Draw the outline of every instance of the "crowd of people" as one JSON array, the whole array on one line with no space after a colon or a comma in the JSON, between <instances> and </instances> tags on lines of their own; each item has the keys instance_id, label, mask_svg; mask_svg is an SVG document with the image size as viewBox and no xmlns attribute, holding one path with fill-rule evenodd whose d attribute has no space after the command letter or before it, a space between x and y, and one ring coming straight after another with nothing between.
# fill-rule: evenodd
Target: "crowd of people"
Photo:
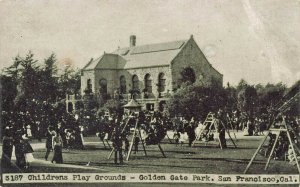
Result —
<instances>
[{"instance_id":1,"label":"crowd of people","mask_svg":"<svg viewBox=\"0 0 300 187\"><path fill-rule=\"evenodd\" d=\"M225 134L227 130L242 131L248 136L257 135L264 135L264 131L268 129L269 118L265 115L250 117L244 113L232 112L231 113L220 110L215 114L216 124L213 128L207 126L203 126L204 119L178 117L170 118L158 111L154 112L145 111L135 112L129 112L119 111L115 113L89 114L88 118L82 114L71 114L66 112L45 102L35 108L30 106L34 110L20 110L17 112L2 112L3 130L2 136L3 142L2 166L10 166L13 147L15 145L16 163L20 168L28 168L30 162L34 159L32 155L33 150L29 142L30 139L36 139L40 141L44 138L46 139L45 147L46 149L45 160L48 160L49 155L53 150L53 156L50 162L63 163L62 149L84 149L84 136L90 132L96 133L100 141L111 142L115 155L115 163L123 163L123 157L128 155L129 147L129 137L133 135L133 153L138 153L138 146L141 141L147 145L152 145L160 143L167 134L168 129L174 132L174 138L176 145L184 143L184 137L186 134L189 147L198 138L205 141L211 141L217 138L221 141L219 145L222 149L227 147L226 143ZM281 135L275 151L276 158L282 158L284 153L288 152L287 136ZM296 133L294 137L297 135L299 126L298 121L289 119ZM274 137L271 133L269 147L274 143ZM214 137L212 130L218 132L218 137ZM201 128L202 135L198 136ZM270 149L266 154L270 154Z\"/></svg>"}]
</instances>

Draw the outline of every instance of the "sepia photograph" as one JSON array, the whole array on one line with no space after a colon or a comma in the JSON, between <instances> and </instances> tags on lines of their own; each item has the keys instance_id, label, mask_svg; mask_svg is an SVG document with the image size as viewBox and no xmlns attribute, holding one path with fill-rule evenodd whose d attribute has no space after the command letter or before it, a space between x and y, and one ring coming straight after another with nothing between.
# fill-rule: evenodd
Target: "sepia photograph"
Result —
<instances>
[{"instance_id":1,"label":"sepia photograph","mask_svg":"<svg viewBox=\"0 0 300 187\"><path fill-rule=\"evenodd\" d=\"M112 186L275 186L299 186L300 180L300 0L83 0L0 0L0 124L1 186Z\"/></svg>"}]
</instances>

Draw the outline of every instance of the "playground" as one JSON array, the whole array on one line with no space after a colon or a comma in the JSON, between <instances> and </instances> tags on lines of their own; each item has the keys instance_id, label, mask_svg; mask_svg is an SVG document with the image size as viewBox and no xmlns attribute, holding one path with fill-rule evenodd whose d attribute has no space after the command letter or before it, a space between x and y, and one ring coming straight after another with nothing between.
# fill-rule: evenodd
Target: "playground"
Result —
<instances>
[{"instance_id":1,"label":"playground","mask_svg":"<svg viewBox=\"0 0 300 187\"><path fill-rule=\"evenodd\" d=\"M63 150L63 154L64 164L54 164L49 161L44 160L45 150L43 142L31 142L34 152L34 156L35 160L27 170L21 172L36 173L96 173L104 173L108 172L119 173L180 173L237 174L243 173L251 157L264 136L243 136L242 132L236 133L237 139L237 149L232 145L226 136L228 149L222 149L218 148L218 142L212 141L206 144L202 142L197 143L194 147L188 147L187 143L180 145L176 145L172 143L166 138L160 143L167 158L164 158L157 145L150 145L146 146L147 156L145 156L141 144L139 147L139 151L135 154L132 153L129 161L125 161L124 165L114 165L113 158L109 159L107 158L111 150L105 149L103 144L97 136L85 137L85 150ZM268 170L264 170L266 159L263 154L258 154L256 158L248 172L250 174L297 174L297 167L291 164L287 161L271 160ZM20 172L16 166L13 166L4 172ZM54 154L50 153L50 159ZM167 133L171 136L171 132Z\"/></svg>"}]
</instances>

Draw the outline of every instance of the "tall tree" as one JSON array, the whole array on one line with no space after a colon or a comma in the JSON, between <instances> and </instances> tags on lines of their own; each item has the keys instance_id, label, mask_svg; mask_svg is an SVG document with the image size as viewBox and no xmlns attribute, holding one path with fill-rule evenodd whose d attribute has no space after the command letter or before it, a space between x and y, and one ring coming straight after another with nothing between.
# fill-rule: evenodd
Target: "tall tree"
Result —
<instances>
[{"instance_id":1,"label":"tall tree","mask_svg":"<svg viewBox=\"0 0 300 187\"><path fill-rule=\"evenodd\" d=\"M54 102L59 94L58 91L57 73L58 69L57 70L56 62L57 62L55 54L51 54L48 58L44 60L44 67L41 72L40 77L40 81L39 81L42 95L41 99L45 101L47 100L51 102Z\"/></svg>"},{"instance_id":2,"label":"tall tree","mask_svg":"<svg viewBox=\"0 0 300 187\"><path fill-rule=\"evenodd\" d=\"M238 104L238 109L242 112L246 112L249 116L253 116L257 110L258 104L258 96L256 90L254 86L251 86L247 85L247 86L241 89L238 93L238 101L237 106Z\"/></svg>"},{"instance_id":3,"label":"tall tree","mask_svg":"<svg viewBox=\"0 0 300 187\"><path fill-rule=\"evenodd\" d=\"M63 71L63 73L59 78L58 83L59 81L59 96L62 100L63 99L66 97L66 94L80 94L80 84L81 84L80 80L81 76L80 75L80 71L78 70L73 69L71 66L66 66Z\"/></svg>"},{"instance_id":4,"label":"tall tree","mask_svg":"<svg viewBox=\"0 0 300 187\"><path fill-rule=\"evenodd\" d=\"M40 68L37 63L37 62L38 61L33 58L34 57L33 52L29 51L25 58L24 58L17 56L15 59L14 65L13 66L17 67L17 72L16 70L17 78L17 87L18 93L15 101L18 102L22 100L31 100L35 98L39 98L40 96L39 90L40 92L39 83Z\"/></svg>"},{"instance_id":5,"label":"tall tree","mask_svg":"<svg viewBox=\"0 0 300 187\"><path fill-rule=\"evenodd\" d=\"M1 94L0 92L1 102L1 110L4 111L13 111L14 105L14 100L17 94L17 83L13 77L5 75L0 75L0 86Z\"/></svg>"}]
</instances>

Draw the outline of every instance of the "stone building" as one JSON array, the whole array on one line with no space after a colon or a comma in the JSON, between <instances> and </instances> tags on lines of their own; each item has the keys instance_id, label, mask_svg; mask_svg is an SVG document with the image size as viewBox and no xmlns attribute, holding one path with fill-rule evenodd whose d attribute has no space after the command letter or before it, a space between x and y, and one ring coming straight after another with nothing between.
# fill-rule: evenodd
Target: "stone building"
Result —
<instances>
[{"instance_id":1,"label":"stone building","mask_svg":"<svg viewBox=\"0 0 300 187\"><path fill-rule=\"evenodd\" d=\"M103 94L112 97L117 93L122 95L124 99L128 101L131 98L129 93L133 90L139 90L139 94L136 95L136 100L141 104L144 109L151 110L161 109L166 100L168 95L173 93L179 87L182 82L182 72L184 71L191 75L192 79L201 79L205 84L213 80L222 86L223 75L213 68L204 55L196 43L192 36L186 40L138 46L136 44L136 36L132 35L130 39L129 47L124 48L120 48L111 53L105 53L97 59L93 59L86 64L82 70L81 81L81 94L84 95L84 90L90 88L96 98Z\"/></svg>"}]
</instances>

